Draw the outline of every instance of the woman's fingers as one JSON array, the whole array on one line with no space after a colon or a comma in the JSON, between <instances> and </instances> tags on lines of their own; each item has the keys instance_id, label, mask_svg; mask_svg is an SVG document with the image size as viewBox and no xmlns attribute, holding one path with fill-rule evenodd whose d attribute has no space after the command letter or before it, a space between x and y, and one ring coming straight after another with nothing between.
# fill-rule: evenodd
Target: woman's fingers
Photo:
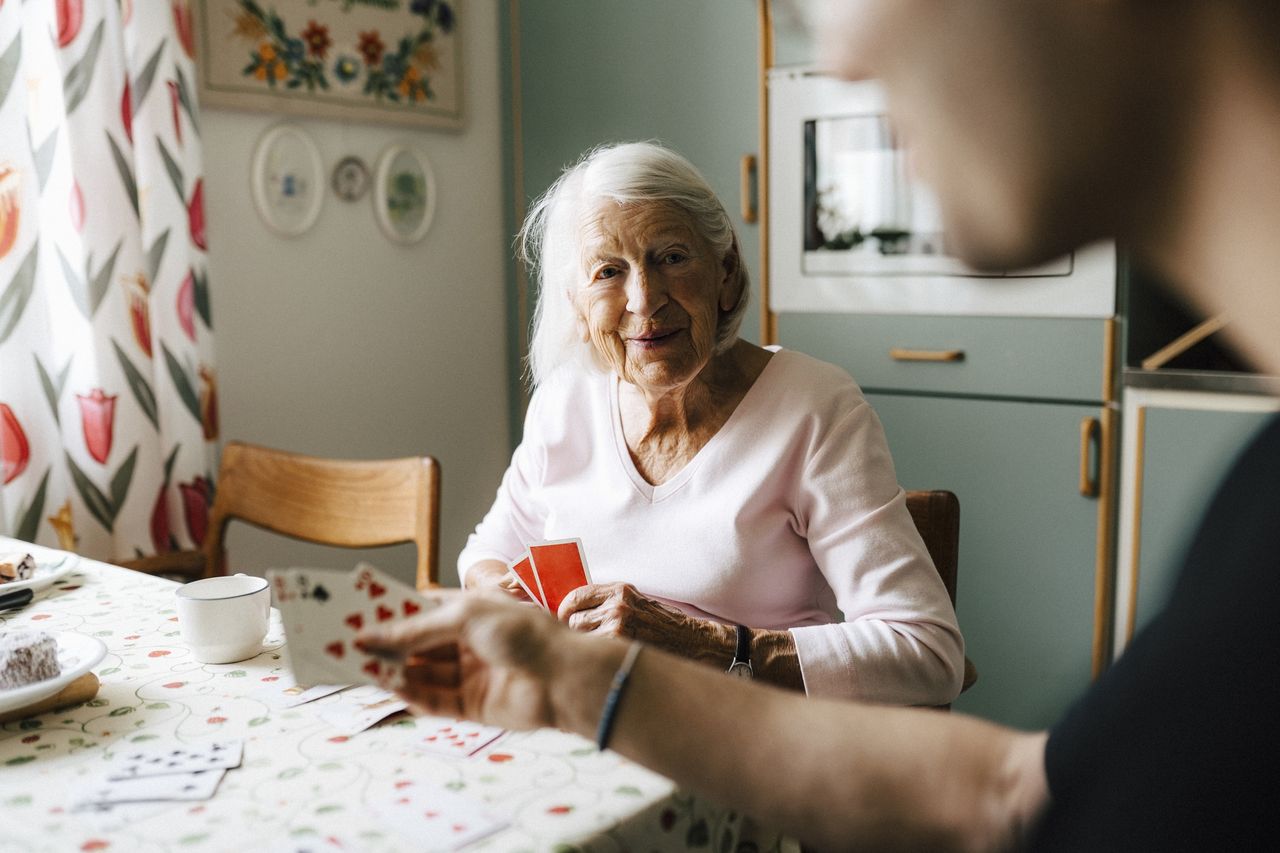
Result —
<instances>
[{"instance_id":1,"label":"woman's fingers","mask_svg":"<svg viewBox=\"0 0 1280 853\"><path fill-rule=\"evenodd\" d=\"M561 621L568 621L571 614L581 611L599 607L609 601L618 599L625 594L626 583L610 583L608 584L588 584L577 588L568 593L562 601L557 612L557 618Z\"/></svg>"}]
</instances>

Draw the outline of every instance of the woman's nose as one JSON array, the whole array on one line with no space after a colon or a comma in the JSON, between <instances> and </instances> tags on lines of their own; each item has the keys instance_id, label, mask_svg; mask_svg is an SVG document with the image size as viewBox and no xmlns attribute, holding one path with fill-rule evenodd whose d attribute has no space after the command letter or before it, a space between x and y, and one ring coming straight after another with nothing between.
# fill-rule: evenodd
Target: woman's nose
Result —
<instances>
[{"instance_id":1,"label":"woman's nose","mask_svg":"<svg viewBox=\"0 0 1280 853\"><path fill-rule=\"evenodd\" d=\"M648 318L657 312L667 301L666 289L660 276L652 274L641 265L637 265L633 270L627 285L627 303L626 308L628 312L641 317Z\"/></svg>"}]
</instances>

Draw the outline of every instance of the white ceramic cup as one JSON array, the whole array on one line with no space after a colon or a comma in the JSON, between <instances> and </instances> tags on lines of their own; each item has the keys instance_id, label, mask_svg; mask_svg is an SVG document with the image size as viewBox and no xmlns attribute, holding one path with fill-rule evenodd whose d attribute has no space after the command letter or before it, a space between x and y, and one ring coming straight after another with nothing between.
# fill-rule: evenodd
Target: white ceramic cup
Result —
<instances>
[{"instance_id":1,"label":"white ceramic cup","mask_svg":"<svg viewBox=\"0 0 1280 853\"><path fill-rule=\"evenodd\" d=\"M207 578L185 584L176 591L181 636L197 661L204 663L230 663L251 658L260 653L269 625L270 600L269 583L263 578L238 574L231 576Z\"/></svg>"}]
</instances>

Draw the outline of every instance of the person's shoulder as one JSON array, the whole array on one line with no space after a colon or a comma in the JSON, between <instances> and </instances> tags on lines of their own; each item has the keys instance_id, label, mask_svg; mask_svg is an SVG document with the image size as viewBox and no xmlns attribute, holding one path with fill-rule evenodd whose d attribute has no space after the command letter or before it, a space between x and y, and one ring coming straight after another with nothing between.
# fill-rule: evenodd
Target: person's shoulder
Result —
<instances>
[{"instance_id":1,"label":"person's shoulder","mask_svg":"<svg viewBox=\"0 0 1280 853\"><path fill-rule=\"evenodd\" d=\"M811 411L836 414L863 406L866 402L861 389L850 373L840 366L821 360L796 350L770 347L774 354L768 367L773 374L774 386L791 402L805 406Z\"/></svg>"}]
</instances>

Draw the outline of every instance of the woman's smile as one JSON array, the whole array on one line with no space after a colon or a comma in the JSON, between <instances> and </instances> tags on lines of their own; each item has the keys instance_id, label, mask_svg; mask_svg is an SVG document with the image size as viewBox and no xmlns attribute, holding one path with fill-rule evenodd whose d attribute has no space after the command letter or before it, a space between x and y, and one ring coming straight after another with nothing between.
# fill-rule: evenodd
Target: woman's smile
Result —
<instances>
[{"instance_id":1,"label":"woman's smile","mask_svg":"<svg viewBox=\"0 0 1280 853\"><path fill-rule=\"evenodd\" d=\"M644 351L654 351L662 348L666 345L673 342L682 330L677 328L661 329L647 331L624 339L628 345Z\"/></svg>"}]
</instances>

